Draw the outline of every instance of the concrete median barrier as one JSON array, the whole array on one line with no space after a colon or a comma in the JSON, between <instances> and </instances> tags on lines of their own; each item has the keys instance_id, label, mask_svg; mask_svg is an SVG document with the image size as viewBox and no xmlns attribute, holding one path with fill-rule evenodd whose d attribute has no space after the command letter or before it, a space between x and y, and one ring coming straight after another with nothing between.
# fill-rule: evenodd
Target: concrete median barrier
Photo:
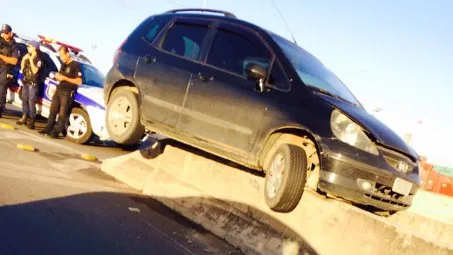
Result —
<instances>
[{"instance_id":1,"label":"concrete median barrier","mask_svg":"<svg viewBox=\"0 0 453 255\"><path fill-rule=\"evenodd\" d=\"M380 217L341 201L330 199L306 190L298 206L291 213L279 213L271 211L265 204L263 193L264 178L255 172L189 147L177 144L174 146L167 145L164 149L154 147L152 152L145 152L146 156L153 159L145 159L140 151L116 158L105 160L102 165L102 170L118 179L148 195L152 196L173 209L239 248L247 254L453 254L452 239L438 237L443 230L445 236L451 235L451 225L446 224L412 227L404 226L412 221L400 221ZM403 212L399 217L403 217L411 212ZM419 220L418 216L413 216L413 221Z\"/></svg>"}]
</instances>

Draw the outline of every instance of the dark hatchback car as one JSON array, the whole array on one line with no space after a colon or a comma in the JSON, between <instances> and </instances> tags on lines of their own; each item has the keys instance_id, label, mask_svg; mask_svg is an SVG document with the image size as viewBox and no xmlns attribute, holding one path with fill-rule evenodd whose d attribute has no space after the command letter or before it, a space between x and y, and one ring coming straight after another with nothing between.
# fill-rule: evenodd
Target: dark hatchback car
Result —
<instances>
[{"instance_id":1,"label":"dark hatchback car","mask_svg":"<svg viewBox=\"0 0 453 255\"><path fill-rule=\"evenodd\" d=\"M265 198L269 207L276 211L289 212L296 207L306 187L385 211L398 211L410 206L414 195L419 187L418 155L398 135L367 112L343 83L316 58L297 45L275 34L253 24L238 19L231 13L214 10L185 9L181 9L149 17L134 30L117 51L113 65L106 78L104 93L107 110L106 124L110 136L116 143L127 145L137 143L143 136L145 130L154 131L251 168L264 171L266 175L265 188Z\"/></svg>"}]
</instances>

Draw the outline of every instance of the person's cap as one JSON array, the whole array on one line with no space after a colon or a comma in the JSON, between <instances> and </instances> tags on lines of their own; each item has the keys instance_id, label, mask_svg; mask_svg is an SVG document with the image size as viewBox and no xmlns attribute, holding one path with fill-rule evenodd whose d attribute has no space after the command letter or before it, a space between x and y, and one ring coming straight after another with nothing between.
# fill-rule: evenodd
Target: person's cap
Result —
<instances>
[{"instance_id":1,"label":"person's cap","mask_svg":"<svg viewBox=\"0 0 453 255\"><path fill-rule=\"evenodd\" d=\"M27 43L27 44L34 47L34 48L39 49L39 45L40 46L39 42L38 42L34 40L30 41Z\"/></svg>"},{"instance_id":2,"label":"person's cap","mask_svg":"<svg viewBox=\"0 0 453 255\"><path fill-rule=\"evenodd\" d=\"M12 32L12 30L11 26L7 24L3 24L1 29L0 33L7 33Z\"/></svg>"}]
</instances>

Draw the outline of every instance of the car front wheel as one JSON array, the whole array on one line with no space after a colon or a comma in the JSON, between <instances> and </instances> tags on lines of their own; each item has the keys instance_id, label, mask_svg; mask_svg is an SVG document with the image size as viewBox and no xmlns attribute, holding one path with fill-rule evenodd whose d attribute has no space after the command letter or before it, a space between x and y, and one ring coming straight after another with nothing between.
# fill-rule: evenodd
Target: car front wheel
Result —
<instances>
[{"instance_id":1,"label":"car front wheel","mask_svg":"<svg viewBox=\"0 0 453 255\"><path fill-rule=\"evenodd\" d=\"M297 146L289 144L281 144L271 156L271 157L264 169L266 173L265 184L265 200L267 204L272 210L282 212L288 212L293 210L298 204L304 190L306 179L307 160L306 155L303 149Z\"/></svg>"},{"instance_id":2,"label":"car front wheel","mask_svg":"<svg viewBox=\"0 0 453 255\"><path fill-rule=\"evenodd\" d=\"M133 145L138 143L143 136L145 130L144 129L140 122L138 95L128 87L120 87L114 90L113 94L107 106L106 125L109 135L113 141L121 145Z\"/></svg>"}]
</instances>

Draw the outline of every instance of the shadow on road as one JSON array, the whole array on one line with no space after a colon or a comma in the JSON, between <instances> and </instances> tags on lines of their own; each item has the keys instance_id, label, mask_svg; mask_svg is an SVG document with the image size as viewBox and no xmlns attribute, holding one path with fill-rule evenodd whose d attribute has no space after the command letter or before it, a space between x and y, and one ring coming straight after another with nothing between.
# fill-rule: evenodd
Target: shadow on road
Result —
<instances>
[{"instance_id":1,"label":"shadow on road","mask_svg":"<svg viewBox=\"0 0 453 255\"><path fill-rule=\"evenodd\" d=\"M201 227L189 221L165 206L150 197L126 194L100 192L83 194L0 207L0 254L103 254L195 254L184 246L197 245L196 239L200 240L209 233ZM198 203L204 206L212 206L213 202L205 198L188 197L175 199L161 198L165 201L176 203L185 202ZM207 254L242 254L237 250L225 244L219 250L210 252L202 247L198 251ZM313 248L297 236L291 236L302 243L301 254L316 254ZM190 227L190 231L181 231L181 226ZM276 223L274 219L269 218L269 222ZM295 233L284 233L289 236ZM210 242L209 237L204 242Z\"/></svg>"}]
</instances>

